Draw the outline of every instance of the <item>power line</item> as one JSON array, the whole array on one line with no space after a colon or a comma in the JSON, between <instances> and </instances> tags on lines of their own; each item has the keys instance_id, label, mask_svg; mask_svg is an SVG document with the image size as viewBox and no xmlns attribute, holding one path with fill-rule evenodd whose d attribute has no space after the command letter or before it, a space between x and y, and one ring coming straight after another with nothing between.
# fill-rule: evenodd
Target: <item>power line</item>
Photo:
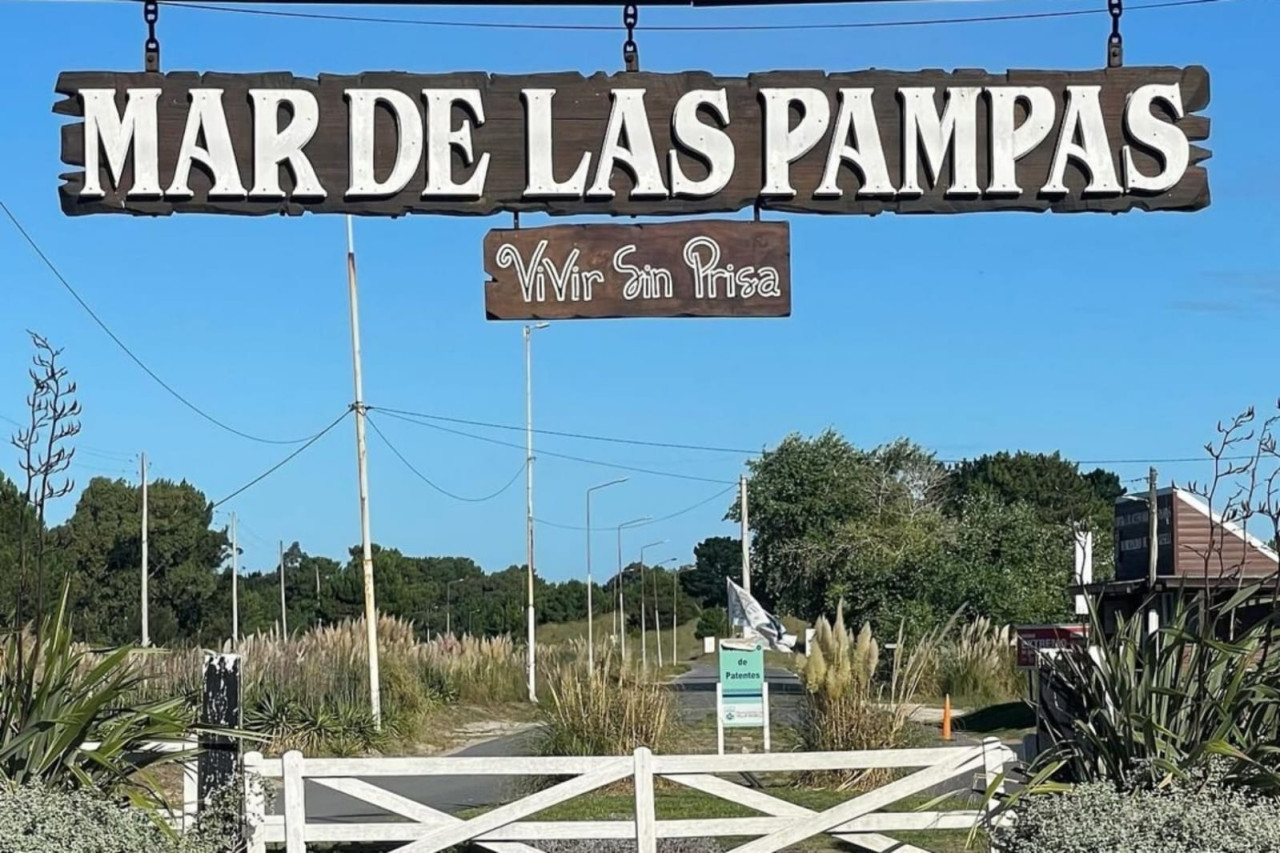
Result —
<instances>
[{"instance_id":1,"label":"power line","mask_svg":"<svg viewBox=\"0 0 1280 853\"><path fill-rule=\"evenodd\" d=\"M689 444L661 442L541 429L531 430L537 434L591 441L669 449L741 454L756 456L762 452L736 448ZM374 410L432 421L439 421L464 425L523 432L527 427L513 425L473 420L373 406L369 406L368 410Z\"/></svg>"},{"instance_id":2,"label":"power line","mask_svg":"<svg viewBox=\"0 0 1280 853\"><path fill-rule=\"evenodd\" d=\"M258 483L278 470L294 458L306 450L339 424L352 409L348 408L336 419L301 446L296 449L279 462L247 483L220 500L212 504L213 508L223 505Z\"/></svg>"},{"instance_id":3,"label":"power line","mask_svg":"<svg viewBox=\"0 0 1280 853\"><path fill-rule=\"evenodd\" d=\"M898 28L1058 19L1108 14L1106 7L1085 9L947 17L921 18L879 21L836 22L815 24L654 25L641 28L642 32L701 33L808 31ZM202 11L265 17L351 23L359 23L442 28L525 31L614 32L619 30L618 25L575 23L558 24L546 23L445 20L293 11L225 6L199 3L161 1L160 5ZM1216 4L1229 0L1159 0L1125 7L1125 12L1169 9ZM914 0L871 0L875 2L910 2ZM114 0L118 2L135 3L139 0Z\"/></svg>"},{"instance_id":4,"label":"power line","mask_svg":"<svg viewBox=\"0 0 1280 853\"><path fill-rule=\"evenodd\" d=\"M205 420L226 431L254 442L275 445L287 445L313 441L320 436L323 432L308 437L285 440L268 439L241 431L216 418L197 406L163 380L132 351L105 323L79 294L41 248L4 201L0 199L0 207L16 229L47 268L95 322L130 359L167 392L185 406Z\"/></svg>"},{"instance_id":5,"label":"power line","mask_svg":"<svg viewBox=\"0 0 1280 853\"><path fill-rule=\"evenodd\" d=\"M501 488L483 497L473 498L462 496L445 489L434 482L408 461L371 418L367 418L368 423L383 442L402 463L416 476L436 491L452 499L464 502L477 503L487 502L499 496L508 490L516 481L524 471L527 463L522 462L519 468Z\"/></svg>"},{"instance_id":6,"label":"power line","mask_svg":"<svg viewBox=\"0 0 1280 853\"><path fill-rule=\"evenodd\" d=\"M691 481L736 485L727 480L633 466L542 450L538 451L537 456L546 456L620 470ZM383 413L390 417L410 423L447 433L461 436L501 446L524 450L525 446L446 427L394 413L384 409Z\"/></svg>"},{"instance_id":7,"label":"power line","mask_svg":"<svg viewBox=\"0 0 1280 853\"><path fill-rule=\"evenodd\" d=\"M670 514L638 524L628 525L628 529L634 529L651 525L670 520L693 511L723 496L736 488L737 484L735 483L707 498ZM542 519L535 518L535 522L545 526L560 529L578 531L585 531L586 527L553 522ZM607 526L592 529L599 530L608 530Z\"/></svg>"}]
</instances>

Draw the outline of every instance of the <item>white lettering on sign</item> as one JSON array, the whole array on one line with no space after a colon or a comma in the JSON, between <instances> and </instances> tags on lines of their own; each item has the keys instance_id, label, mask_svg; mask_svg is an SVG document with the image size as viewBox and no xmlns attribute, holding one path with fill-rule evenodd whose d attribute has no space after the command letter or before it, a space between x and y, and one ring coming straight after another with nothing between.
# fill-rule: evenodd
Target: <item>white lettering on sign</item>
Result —
<instances>
[{"instance_id":1,"label":"white lettering on sign","mask_svg":"<svg viewBox=\"0 0 1280 853\"><path fill-rule=\"evenodd\" d=\"M687 268L682 276L663 266L637 262L631 258L640 250L635 244L621 245L611 256L609 267L605 269L583 268L580 249L572 247L561 261L547 256L549 241L541 238L527 258L513 243L503 243L496 250L494 260L501 269L514 269L523 301L528 304L551 302L589 302L600 288L614 285L624 300L667 300L683 298L746 300L758 297L782 298L780 270L772 266L721 264L723 250L716 240L707 236L696 236L686 241L681 254Z\"/></svg>"},{"instance_id":2,"label":"white lettering on sign","mask_svg":"<svg viewBox=\"0 0 1280 853\"><path fill-rule=\"evenodd\" d=\"M162 88L104 88L86 88L76 91L83 117L85 178L78 197L101 200L131 171L125 199L191 199L193 167L210 176L210 199L321 200L340 190L346 200L387 200L411 188L420 199L484 200L491 171L523 167L522 198L609 202L622 191L613 186L620 173L629 177L628 200L711 199L744 174L758 174L758 197L788 200L803 194L792 182L796 164L810 157L823 165L818 183L802 191L814 198L915 199L942 185L946 198L1018 197L1031 193L1058 198L1077 192L1086 197L1166 193L1185 178L1193 155L1186 132L1175 123L1186 116L1181 83L1142 84L1129 92L1109 134L1100 85L1030 86L902 86L891 91L900 115L883 116L887 91L852 87L829 91L812 87L760 88L753 115L732 115L726 88L704 88L683 92L662 122L649 111L646 88L611 88L606 126L598 138L575 139L578 150L560 151L556 130L569 122L598 119L582 115L582 101L561 108L569 115L556 117L554 88L520 88L525 146L523 165L494 161L475 139L492 107L480 88L345 88L346 116L325 115L314 91L305 87L249 89L249 133L228 123L232 102L221 88L189 87L180 146L162 158L159 109L171 126L174 106ZM334 171L314 168L318 132L346 124L345 187L334 187ZM759 162L741 164L728 130L736 122L761 127ZM742 276L726 270L707 274L704 290L769 288L760 270ZM1047 169L1028 187L1019 182L1018 162L1052 144ZM885 133L901 141L900 174L891 176L884 148ZM1071 167L1088 177L1082 190L1068 186ZM987 186L979 186L979 156L990 160ZM846 171L857 174L856 190L839 185ZM240 164L252 164L251 188L245 187ZM281 169L293 172L292 190L281 187ZM243 122L243 107L235 103L234 120ZM291 115L282 128L281 110ZM573 291L571 270L565 287Z\"/></svg>"}]
</instances>

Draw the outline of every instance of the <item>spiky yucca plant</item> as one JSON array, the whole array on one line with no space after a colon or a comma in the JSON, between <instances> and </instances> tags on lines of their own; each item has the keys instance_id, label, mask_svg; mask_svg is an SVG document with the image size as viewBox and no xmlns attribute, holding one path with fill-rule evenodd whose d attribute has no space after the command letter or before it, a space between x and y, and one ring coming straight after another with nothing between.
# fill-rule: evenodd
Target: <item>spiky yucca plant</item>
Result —
<instances>
[{"instance_id":1,"label":"spiky yucca plant","mask_svg":"<svg viewBox=\"0 0 1280 853\"><path fill-rule=\"evenodd\" d=\"M1045 720L1052 745L1032 763L1036 780L1107 781L1124 790L1164 787L1191 777L1224 760L1225 765L1217 775L1227 784L1241 784L1280 794L1280 649L1272 648L1280 638L1280 612L1272 605L1247 629L1236 629L1231 639L1221 639L1223 626L1248 624L1241 609L1252 600L1275 600L1275 579L1246 583L1226 601L1213 602L1202 592L1185 601L1180 597L1171 616L1155 633L1149 632L1142 614L1156 604L1148 600L1133 619L1120 618L1113 633L1107 637L1096 609L1091 602L1089 647L1075 647L1056 656L1047 664L1063 701L1062 714Z\"/></svg>"},{"instance_id":2,"label":"spiky yucca plant","mask_svg":"<svg viewBox=\"0 0 1280 853\"><path fill-rule=\"evenodd\" d=\"M185 741L190 731L181 698L152 701L135 701L144 679L130 658L137 650L126 646L96 655L72 643L68 611L68 587L65 583L57 611L43 619L33 638L17 631L9 634L0 656L0 778L12 785L45 785L63 788L93 788L110 795L125 795L138 806L156 809L164 804L159 788L148 771L185 757L179 754L143 750L148 743ZM86 743L96 743L96 748L86 749Z\"/></svg>"}]
</instances>

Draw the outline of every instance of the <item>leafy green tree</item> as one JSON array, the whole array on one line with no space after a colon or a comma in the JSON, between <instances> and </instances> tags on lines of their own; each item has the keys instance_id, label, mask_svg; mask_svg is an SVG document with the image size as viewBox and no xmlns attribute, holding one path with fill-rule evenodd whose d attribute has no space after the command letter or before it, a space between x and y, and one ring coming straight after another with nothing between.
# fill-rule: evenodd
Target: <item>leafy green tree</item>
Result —
<instances>
[{"instance_id":1,"label":"leafy green tree","mask_svg":"<svg viewBox=\"0 0 1280 853\"><path fill-rule=\"evenodd\" d=\"M1112 549L1115 499L1127 493L1117 475L1100 467L1082 475L1077 464L1066 459L1056 452L1051 454L1002 451L959 463L951 470L947 489L949 510L957 514L964 499L979 493L989 493L1007 505L1021 502L1029 506L1040 519L1048 523L1069 526L1078 524L1094 533L1094 575L1097 580L1113 575L1114 556Z\"/></svg>"},{"instance_id":2,"label":"leafy green tree","mask_svg":"<svg viewBox=\"0 0 1280 853\"><path fill-rule=\"evenodd\" d=\"M695 637L701 639L708 637L723 638L729 635L728 617L725 608L711 607L703 610L695 627Z\"/></svg>"},{"instance_id":3,"label":"leafy green tree","mask_svg":"<svg viewBox=\"0 0 1280 853\"><path fill-rule=\"evenodd\" d=\"M681 574L680 584L684 592L704 608L724 603L726 598L726 578L740 581L742 570L742 559L741 540L734 537L716 536L705 539L696 545L694 551L695 563L692 569Z\"/></svg>"}]
</instances>

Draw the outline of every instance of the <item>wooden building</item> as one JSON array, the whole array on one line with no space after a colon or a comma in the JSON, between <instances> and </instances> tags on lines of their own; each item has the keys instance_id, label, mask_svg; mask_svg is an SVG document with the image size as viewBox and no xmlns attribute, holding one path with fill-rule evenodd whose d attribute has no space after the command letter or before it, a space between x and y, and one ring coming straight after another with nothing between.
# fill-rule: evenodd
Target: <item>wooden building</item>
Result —
<instances>
[{"instance_id":1,"label":"wooden building","mask_svg":"<svg viewBox=\"0 0 1280 853\"><path fill-rule=\"evenodd\" d=\"M1162 622L1178 598L1204 591L1225 596L1233 595L1243 584L1275 577L1280 570L1280 556L1274 548L1236 522L1225 520L1197 495L1176 487L1157 491L1157 560L1154 584L1149 577L1150 534L1148 500L1145 494L1129 495L1116 500L1114 520L1115 576L1112 581L1082 585L1071 591L1088 593L1100 603L1104 626L1110 632L1119 613L1131 618L1151 590L1159 596L1158 612ZM1241 614L1248 621L1249 612L1260 614L1275 607L1277 597L1270 587Z\"/></svg>"}]
</instances>

